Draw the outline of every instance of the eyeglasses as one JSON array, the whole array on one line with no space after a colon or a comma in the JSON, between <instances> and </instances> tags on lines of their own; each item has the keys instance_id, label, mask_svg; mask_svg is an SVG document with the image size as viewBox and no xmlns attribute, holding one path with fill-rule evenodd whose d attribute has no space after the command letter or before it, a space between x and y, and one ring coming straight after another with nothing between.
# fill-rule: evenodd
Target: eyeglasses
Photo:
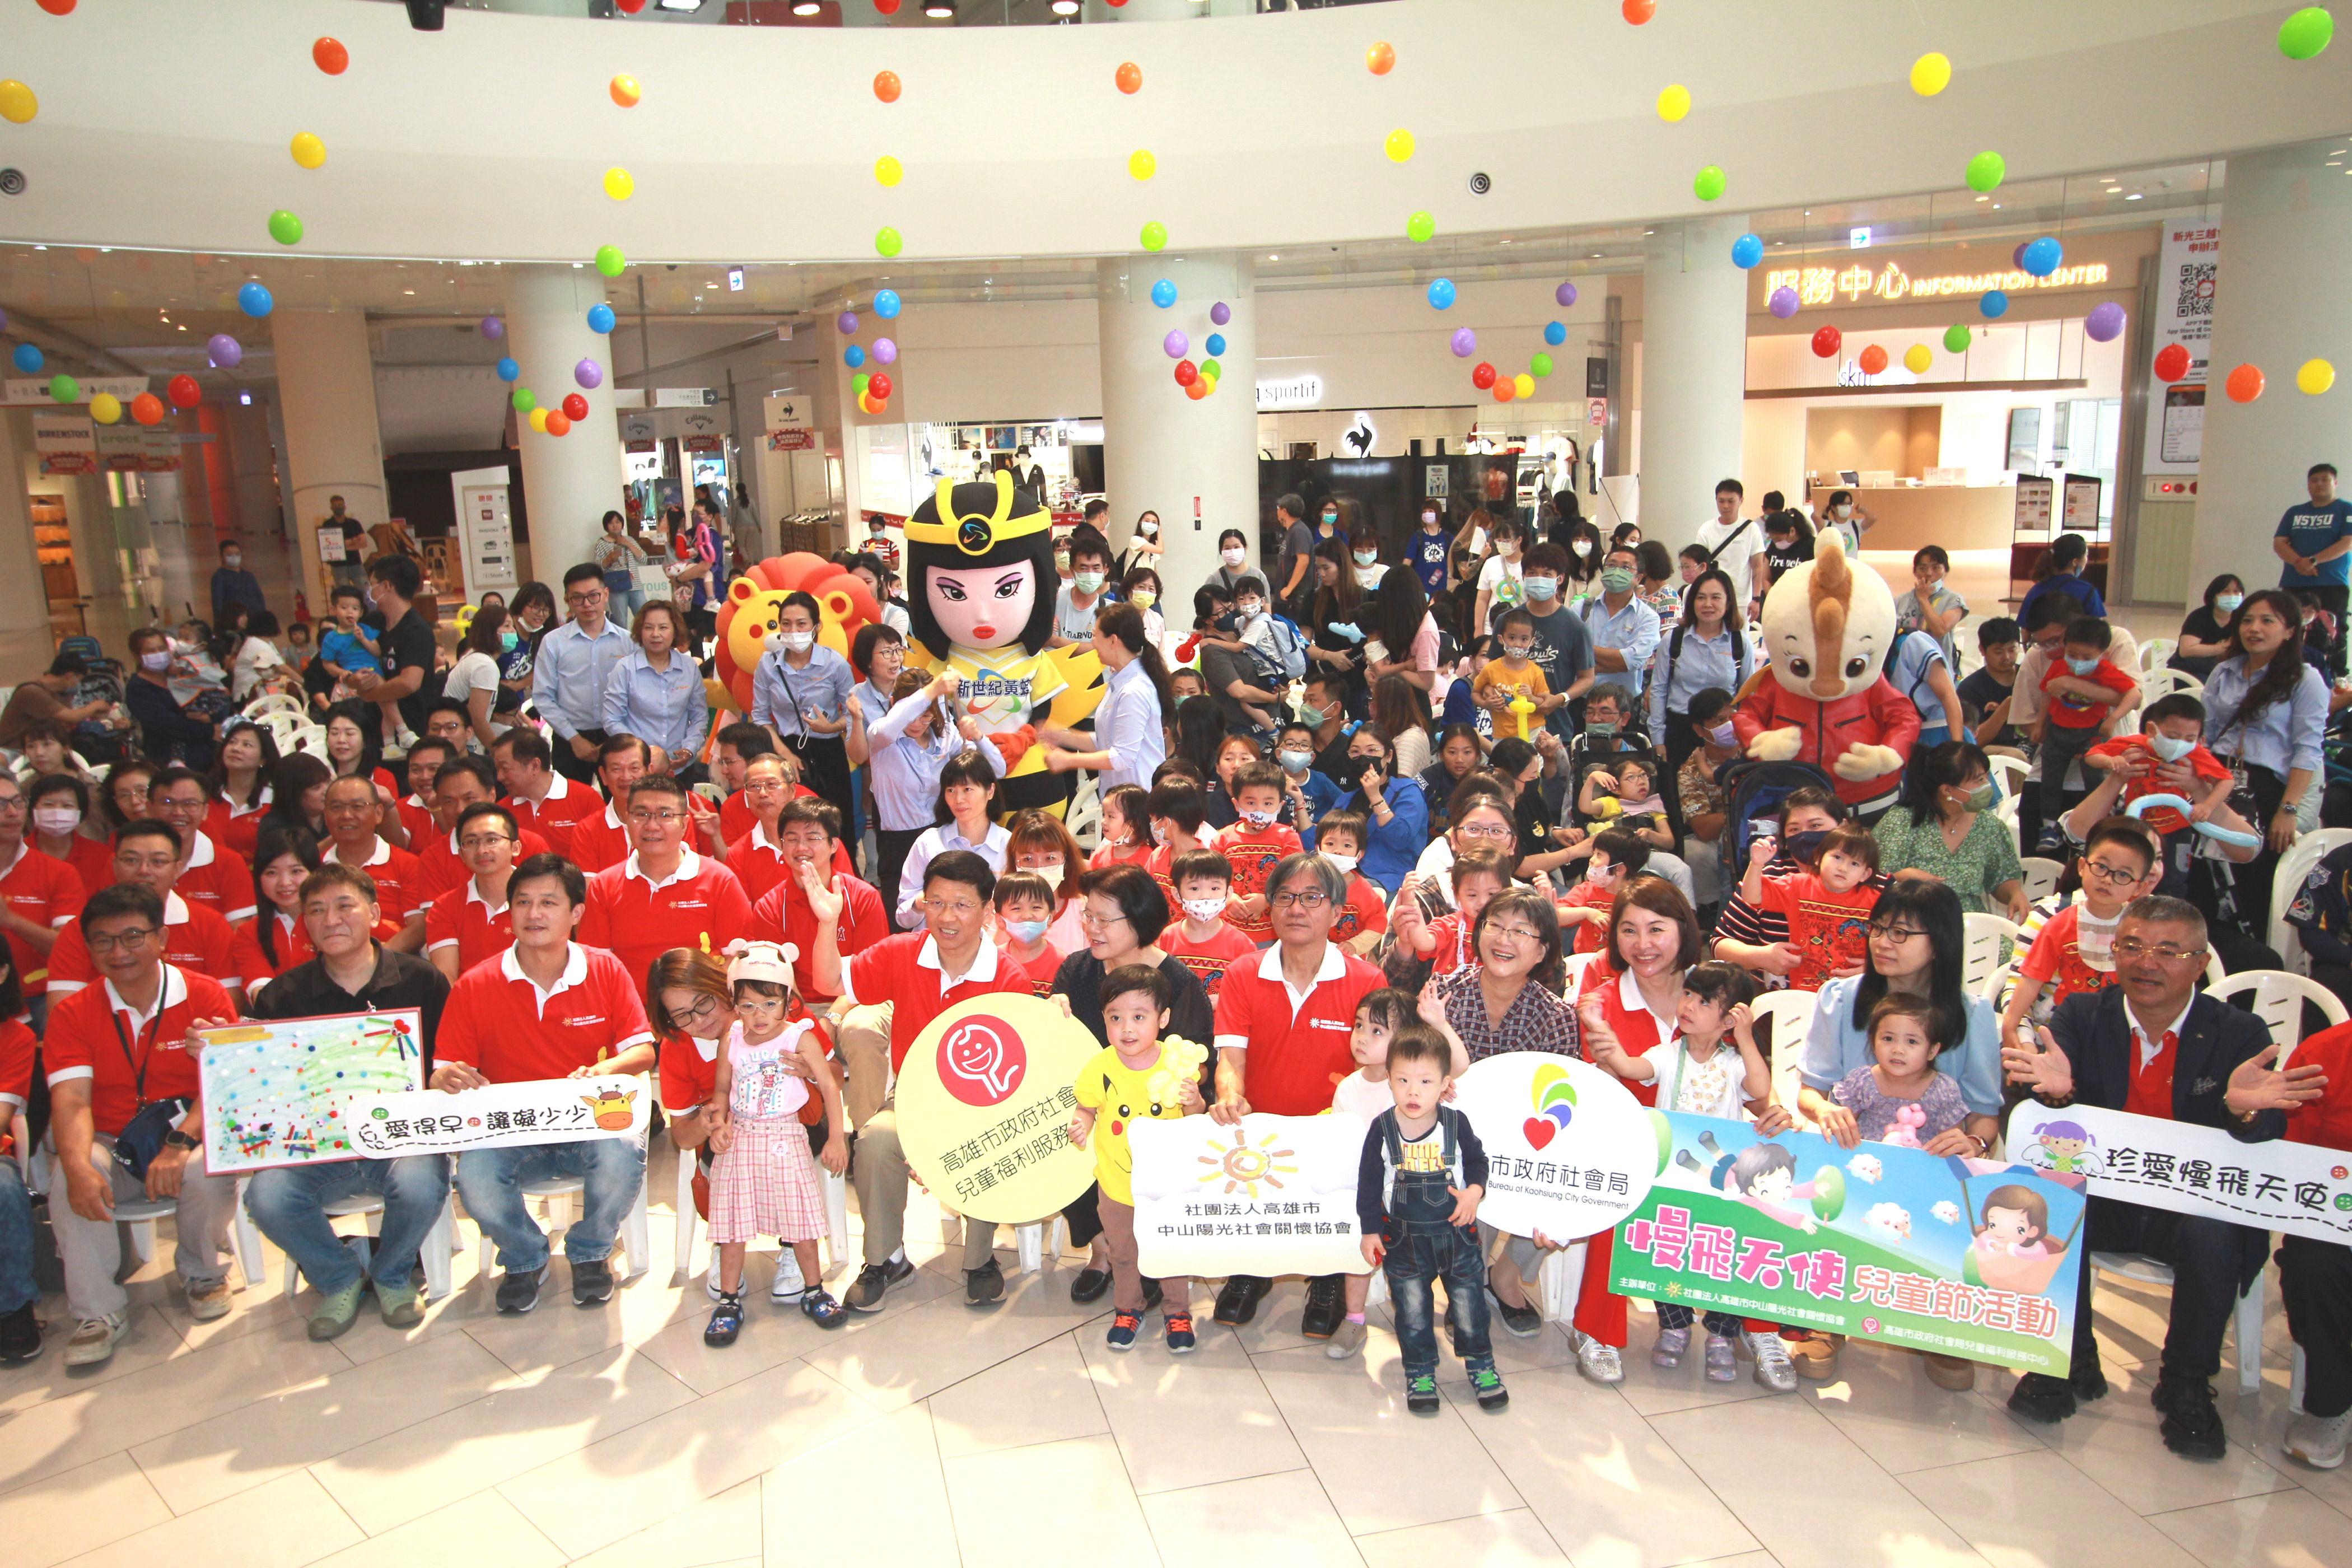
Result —
<instances>
[{"instance_id":1,"label":"eyeglasses","mask_svg":"<svg viewBox=\"0 0 2352 1568\"><path fill-rule=\"evenodd\" d=\"M2132 868L2114 866L2087 858L2084 863L2085 871L2096 877L2108 885L2117 887L2128 886L2139 880L2144 873Z\"/></svg>"},{"instance_id":2,"label":"eyeglasses","mask_svg":"<svg viewBox=\"0 0 2352 1568\"><path fill-rule=\"evenodd\" d=\"M1515 836L1515 828L1493 826L1473 826L1464 825L1456 826L1455 831L1458 836L1466 839L1497 841L1508 840Z\"/></svg>"},{"instance_id":3,"label":"eyeglasses","mask_svg":"<svg viewBox=\"0 0 2352 1568\"><path fill-rule=\"evenodd\" d=\"M605 602L608 598L607 593L602 587L585 592L568 592L565 596L566 603L574 606L584 606Z\"/></svg>"},{"instance_id":4,"label":"eyeglasses","mask_svg":"<svg viewBox=\"0 0 2352 1568\"><path fill-rule=\"evenodd\" d=\"M1539 942L1543 940L1538 932L1522 926L1505 926L1497 924L1489 928L1491 933L1507 939L1530 942Z\"/></svg>"},{"instance_id":5,"label":"eyeglasses","mask_svg":"<svg viewBox=\"0 0 2352 1568\"><path fill-rule=\"evenodd\" d=\"M1129 919L1123 912L1108 916L1098 915L1090 910L1082 910L1078 916L1082 926L1089 929L1101 930Z\"/></svg>"},{"instance_id":6,"label":"eyeglasses","mask_svg":"<svg viewBox=\"0 0 2352 1568\"><path fill-rule=\"evenodd\" d=\"M698 994L696 1000L690 1005L673 1013L674 1019L679 1023L697 1026L708 1023L717 1016L720 1006L715 999L706 994Z\"/></svg>"},{"instance_id":7,"label":"eyeglasses","mask_svg":"<svg viewBox=\"0 0 2352 1568\"><path fill-rule=\"evenodd\" d=\"M673 810L656 810L648 808L631 810L629 819L632 823L643 826L674 823L684 819L686 813Z\"/></svg>"},{"instance_id":8,"label":"eyeglasses","mask_svg":"<svg viewBox=\"0 0 2352 1568\"><path fill-rule=\"evenodd\" d=\"M1311 910L1322 908L1329 902L1328 895L1320 888L1301 890L1287 890L1269 895L1269 904L1274 907L1301 909Z\"/></svg>"},{"instance_id":9,"label":"eyeglasses","mask_svg":"<svg viewBox=\"0 0 2352 1568\"><path fill-rule=\"evenodd\" d=\"M135 948L158 934L159 928L144 928L110 934L94 935L88 939L88 947L95 954L119 950Z\"/></svg>"},{"instance_id":10,"label":"eyeglasses","mask_svg":"<svg viewBox=\"0 0 2352 1568\"><path fill-rule=\"evenodd\" d=\"M462 851L472 852L488 849L499 844L515 841L512 836L499 834L478 834L467 836L459 840L459 847Z\"/></svg>"},{"instance_id":11,"label":"eyeglasses","mask_svg":"<svg viewBox=\"0 0 2352 1568\"><path fill-rule=\"evenodd\" d=\"M2152 947L2136 937L2116 940L2111 946L2112 956L2120 960L2130 960L2148 956L2168 964L2187 959L2203 959L2206 951L2203 947L2185 949L2168 943Z\"/></svg>"},{"instance_id":12,"label":"eyeglasses","mask_svg":"<svg viewBox=\"0 0 2352 1568\"><path fill-rule=\"evenodd\" d=\"M1899 942L1926 937L1929 934L1923 929L1900 927L1891 924L1874 924L1869 926L1869 934L1872 938Z\"/></svg>"},{"instance_id":13,"label":"eyeglasses","mask_svg":"<svg viewBox=\"0 0 2352 1568\"><path fill-rule=\"evenodd\" d=\"M0 798L0 813L12 813L20 812L26 809L26 803L21 795L11 795Z\"/></svg>"}]
</instances>

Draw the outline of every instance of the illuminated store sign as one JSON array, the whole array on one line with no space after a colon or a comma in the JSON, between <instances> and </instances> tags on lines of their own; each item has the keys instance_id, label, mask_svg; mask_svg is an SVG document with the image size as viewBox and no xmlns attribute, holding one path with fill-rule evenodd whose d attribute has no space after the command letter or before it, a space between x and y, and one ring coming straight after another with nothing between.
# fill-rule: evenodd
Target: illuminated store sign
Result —
<instances>
[{"instance_id":1,"label":"illuminated store sign","mask_svg":"<svg viewBox=\"0 0 2352 1568\"><path fill-rule=\"evenodd\" d=\"M1256 405L1261 410L1302 408L1318 405L1324 395L1324 384L1318 374L1306 374L1278 380L1260 380L1255 384Z\"/></svg>"},{"instance_id":2,"label":"illuminated store sign","mask_svg":"<svg viewBox=\"0 0 2352 1568\"><path fill-rule=\"evenodd\" d=\"M2110 267L2104 261L2061 268L2048 277L2037 278L2020 269L1913 277L1891 260L1876 268L1858 263L1841 268L1826 266L1781 268L1766 273L1763 282L1764 297L1785 286L1796 289L1802 306L1833 305L1842 298L1850 304L1866 297L1882 302L1959 296L1972 298L1993 289L2010 292L2105 286L2109 281Z\"/></svg>"}]
</instances>

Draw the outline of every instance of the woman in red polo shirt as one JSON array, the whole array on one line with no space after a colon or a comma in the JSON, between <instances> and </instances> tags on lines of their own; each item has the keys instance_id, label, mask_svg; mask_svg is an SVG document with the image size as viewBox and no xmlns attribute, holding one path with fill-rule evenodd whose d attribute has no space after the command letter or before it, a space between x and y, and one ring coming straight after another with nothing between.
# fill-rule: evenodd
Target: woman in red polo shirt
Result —
<instances>
[{"instance_id":1,"label":"woman in red polo shirt","mask_svg":"<svg viewBox=\"0 0 2352 1568\"><path fill-rule=\"evenodd\" d=\"M253 879L257 919L236 927L233 938L240 973L249 989L309 960L314 952L302 922L300 890L303 880L321 864L319 844L307 829L275 826L260 835L254 847Z\"/></svg>"},{"instance_id":2,"label":"woman in red polo shirt","mask_svg":"<svg viewBox=\"0 0 2352 1568\"><path fill-rule=\"evenodd\" d=\"M257 854L257 830L273 797L269 783L280 759L272 734L256 723L243 720L233 721L224 731L214 768L205 775L213 795L203 829L218 843L248 860Z\"/></svg>"}]
</instances>

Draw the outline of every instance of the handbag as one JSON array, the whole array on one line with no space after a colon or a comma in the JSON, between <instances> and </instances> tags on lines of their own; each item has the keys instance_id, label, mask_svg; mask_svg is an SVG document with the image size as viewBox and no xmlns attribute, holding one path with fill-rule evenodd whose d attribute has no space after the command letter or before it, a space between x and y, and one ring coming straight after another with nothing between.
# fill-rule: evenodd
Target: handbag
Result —
<instances>
[{"instance_id":1,"label":"handbag","mask_svg":"<svg viewBox=\"0 0 2352 1568\"><path fill-rule=\"evenodd\" d=\"M167 1136L186 1114L194 1101L174 1098L151 1101L144 1096L144 1081L164 1010L159 994L156 1015L150 1024L145 1049L134 1058L129 1038L123 1033L119 1016L110 1007L109 1016L126 1064L132 1068L137 1110L115 1137L115 1161L133 1180L143 1181L150 1163L164 1146Z\"/></svg>"}]
</instances>

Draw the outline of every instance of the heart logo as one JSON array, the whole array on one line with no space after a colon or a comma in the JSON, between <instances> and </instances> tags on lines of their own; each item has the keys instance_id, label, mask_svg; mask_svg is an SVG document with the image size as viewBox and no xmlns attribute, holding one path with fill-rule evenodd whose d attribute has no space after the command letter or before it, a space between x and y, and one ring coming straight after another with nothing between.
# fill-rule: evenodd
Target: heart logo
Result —
<instances>
[{"instance_id":1,"label":"heart logo","mask_svg":"<svg viewBox=\"0 0 2352 1568\"><path fill-rule=\"evenodd\" d=\"M1554 1137L1558 1130L1557 1124L1546 1117L1538 1116L1528 1119L1523 1124L1523 1132L1529 1144L1538 1151L1543 1150Z\"/></svg>"}]
</instances>

